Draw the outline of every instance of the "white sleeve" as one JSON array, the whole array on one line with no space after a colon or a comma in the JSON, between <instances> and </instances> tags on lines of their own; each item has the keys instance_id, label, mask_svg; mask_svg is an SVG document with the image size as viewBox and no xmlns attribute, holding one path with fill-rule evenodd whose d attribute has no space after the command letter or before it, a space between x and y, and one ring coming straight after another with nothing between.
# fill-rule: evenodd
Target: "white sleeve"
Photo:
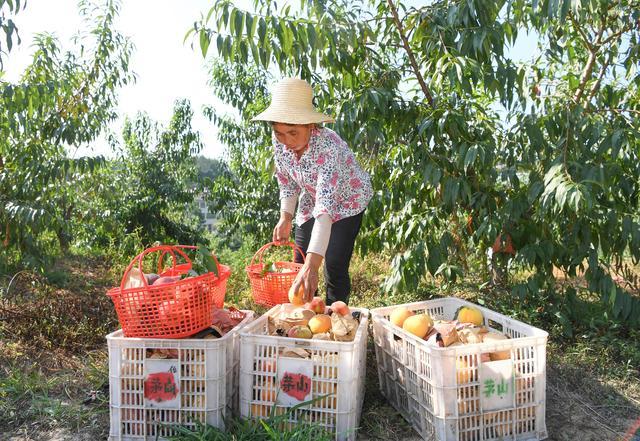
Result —
<instances>
[{"instance_id":1,"label":"white sleeve","mask_svg":"<svg viewBox=\"0 0 640 441\"><path fill-rule=\"evenodd\" d=\"M297 200L298 199L297 195L291 195L280 200L281 207L280 210L288 213L294 216Z\"/></svg>"},{"instance_id":2,"label":"white sleeve","mask_svg":"<svg viewBox=\"0 0 640 441\"><path fill-rule=\"evenodd\" d=\"M311 236L309 245L307 249L307 253L311 252L320 255L324 257L328 246L331 233L332 223L330 216L327 214L323 214L316 218L315 220Z\"/></svg>"}]
</instances>

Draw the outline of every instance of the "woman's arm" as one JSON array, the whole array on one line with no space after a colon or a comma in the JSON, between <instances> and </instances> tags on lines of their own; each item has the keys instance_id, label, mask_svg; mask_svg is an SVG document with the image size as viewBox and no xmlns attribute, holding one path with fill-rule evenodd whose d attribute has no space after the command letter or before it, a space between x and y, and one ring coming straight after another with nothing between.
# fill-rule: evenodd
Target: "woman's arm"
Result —
<instances>
[{"instance_id":1,"label":"woman's arm","mask_svg":"<svg viewBox=\"0 0 640 441\"><path fill-rule=\"evenodd\" d=\"M319 270L325 256L331 233L332 222L330 218L327 214L323 214L315 220L309 245L307 251L305 263L298 276L296 282L300 281L304 286L304 293L303 298L306 302L311 301L314 294L318 290L319 276ZM298 286L294 286L294 289L298 289L299 283Z\"/></svg>"}]
</instances>

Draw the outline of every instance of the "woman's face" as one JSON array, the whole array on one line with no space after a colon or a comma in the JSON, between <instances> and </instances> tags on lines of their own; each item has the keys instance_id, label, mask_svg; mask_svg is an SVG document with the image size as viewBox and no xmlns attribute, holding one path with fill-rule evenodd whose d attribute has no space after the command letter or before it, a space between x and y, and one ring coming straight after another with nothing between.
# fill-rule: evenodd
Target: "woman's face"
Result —
<instances>
[{"instance_id":1,"label":"woman's face","mask_svg":"<svg viewBox=\"0 0 640 441\"><path fill-rule=\"evenodd\" d=\"M311 131L313 124L292 125L281 123L273 123L272 127L277 140L286 146L286 148L300 155L307 147L310 139Z\"/></svg>"}]
</instances>

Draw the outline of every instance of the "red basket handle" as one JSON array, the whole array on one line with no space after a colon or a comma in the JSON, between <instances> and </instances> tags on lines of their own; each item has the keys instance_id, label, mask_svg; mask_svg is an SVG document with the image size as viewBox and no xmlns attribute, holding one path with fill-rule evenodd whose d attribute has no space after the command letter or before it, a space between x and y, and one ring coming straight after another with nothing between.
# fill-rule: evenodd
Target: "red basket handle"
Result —
<instances>
[{"instance_id":1,"label":"red basket handle","mask_svg":"<svg viewBox=\"0 0 640 441\"><path fill-rule=\"evenodd\" d=\"M292 247L292 251L293 259L291 260L295 260L295 251L299 251L299 252L302 257L304 263L306 261L305 254L296 244L292 242L280 243L274 242L270 242L261 247L255 254L252 259L250 264L252 267L257 256L259 259L258 263L262 265L263 263L263 255L266 250L272 246L288 246Z\"/></svg>"},{"instance_id":2,"label":"red basket handle","mask_svg":"<svg viewBox=\"0 0 640 441\"><path fill-rule=\"evenodd\" d=\"M165 250L160 256L158 263L158 274L162 276L171 276L180 275L186 273L192 268L191 261L184 253L181 253L187 261L187 263L175 265L175 261L176 257L173 250ZM163 262L163 258L167 253L171 254L174 261L174 266L170 269L159 274L163 267L162 262ZM197 246L185 245L176 245L172 247L175 247L180 252L180 248L193 250L198 248ZM216 264L218 277L220 276L221 266L216 256L212 252L211 256L214 260Z\"/></svg>"},{"instance_id":3,"label":"red basket handle","mask_svg":"<svg viewBox=\"0 0 640 441\"><path fill-rule=\"evenodd\" d=\"M162 251L158 263L158 274L162 269L163 257L167 254L172 255L172 267L168 270L158 275L165 276L171 276L180 275L188 272L192 267L192 262L182 249L196 249L196 246L178 245L159 245L145 250L133 259L125 271L120 286L121 291L124 290L124 285L128 275L137 261L139 270L143 274L142 265L144 257L150 253ZM176 252L187 262L178 265ZM218 268L218 274L220 274L220 265L216 257L212 255ZM142 277L143 284L146 288L149 286L145 277Z\"/></svg>"}]
</instances>

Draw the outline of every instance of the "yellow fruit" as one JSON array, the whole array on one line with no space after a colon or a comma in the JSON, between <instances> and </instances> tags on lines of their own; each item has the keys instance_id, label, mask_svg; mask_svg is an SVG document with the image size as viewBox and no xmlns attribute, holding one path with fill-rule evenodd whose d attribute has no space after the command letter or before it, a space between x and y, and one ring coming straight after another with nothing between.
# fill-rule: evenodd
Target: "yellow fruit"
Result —
<instances>
[{"instance_id":1,"label":"yellow fruit","mask_svg":"<svg viewBox=\"0 0 640 441\"><path fill-rule=\"evenodd\" d=\"M425 337L429 330L433 325L433 321L429 315L425 314L420 314L408 317L404 322L402 327L409 332L421 339Z\"/></svg>"},{"instance_id":2,"label":"yellow fruit","mask_svg":"<svg viewBox=\"0 0 640 441\"><path fill-rule=\"evenodd\" d=\"M403 326L405 320L409 317L414 315L414 312L410 311L407 307L398 307L393 310L390 316L390 321L395 325L399 327Z\"/></svg>"},{"instance_id":3,"label":"yellow fruit","mask_svg":"<svg viewBox=\"0 0 640 441\"><path fill-rule=\"evenodd\" d=\"M483 343L492 342L502 341L508 339L508 337L498 332L491 331L483 335ZM493 361L501 360L505 360L510 358L510 351L508 350L506 351L500 351L489 354L490 360Z\"/></svg>"},{"instance_id":4,"label":"yellow fruit","mask_svg":"<svg viewBox=\"0 0 640 441\"><path fill-rule=\"evenodd\" d=\"M260 397L261 401L269 402L273 403L276 399L277 393L275 382L272 380L266 382L264 388L260 392Z\"/></svg>"},{"instance_id":5,"label":"yellow fruit","mask_svg":"<svg viewBox=\"0 0 640 441\"><path fill-rule=\"evenodd\" d=\"M459 415L476 413L480 411L480 407L479 390L478 386L466 386L458 389L458 411Z\"/></svg>"},{"instance_id":6,"label":"yellow fruit","mask_svg":"<svg viewBox=\"0 0 640 441\"><path fill-rule=\"evenodd\" d=\"M252 404L251 409L251 417L256 418L267 418L270 414L270 406L268 405L256 404Z\"/></svg>"},{"instance_id":7,"label":"yellow fruit","mask_svg":"<svg viewBox=\"0 0 640 441\"><path fill-rule=\"evenodd\" d=\"M321 297L315 296L312 300L311 302L305 304L305 308L312 311L317 314L324 314L326 310L326 305L324 301Z\"/></svg>"},{"instance_id":8,"label":"yellow fruit","mask_svg":"<svg viewBox=\"0 0 640 441\"><path fill-rule=\"evenodd\" d=\"M459 385L471 382L477 381L477 369L468 369L476 366L475 361L472 356L460 356L456 360L457 381Z\"/></svg>"},{"instance_id":9,"label":"yellow fruit","mask_svg":"<svg viewBox=\"0 0 640 441\"><path fill-rule=\"evenodd\" d=\"M311 331L307 326L297 325L295 326L294 326L288 331L287 336L291 338L311 339L313 335Z\"/></svg>"},{"instance_id":10,"label":"yellow fruit","mask_svg":"<svg viewBox=\"0 0 640 441\"><path fill-rule=\"evenodd\" d=\"M338 385L334 382L314 381L313 384L313 390L314 398L321 396L330 395L316 402L312 405L319 408L332 409L337 409L337 389Z\"/></svg>"},{"instance_id":11,"label":"yellow fruit","mask_svg":"<svg viewBox=\"0 0 640 441\"><path fill-rule=\"evenodd\" d=\"M298 306L302 306L305 302L303 300L304 290L304 286L302 285L299 286L297 293L293 290L293 284L288 293L288 297L291 304Z\"/></svg>"},{"instance_id":12,"label":"yellow fruit","mask_svg":"<svg viewBox=\"0 0 640 441\"><path fill-rule=\"evenodd\" d=\"M330 316L323 314L317 314L309 320L308 325L311 330L313 334L326 333L331 329L331 320Z\"/></svg>"},{"instance_id":13,"label":"yellow fruit","mask_svg":"<svg viewBox=\"0 0 640 441\"><path fill-rule=\"evenodd\" d=\"M508 411L506 411L484 414L484 422L485 432L492 438L500 438L510 436L511 432L513 416L513 409Z\"/></svg>"},{"instance_id":14,"label":"yellow fruit","mask_svg":"<svg viewBox=\"0 0 640 441\"><path fill-rule=\"evenodd\" d=\"M458 311L457 320L462 323L472 323L477 326L481 326L484 320L482 313L479 309L472 307L461 307Z\"/></svg>"}]
</instances>

